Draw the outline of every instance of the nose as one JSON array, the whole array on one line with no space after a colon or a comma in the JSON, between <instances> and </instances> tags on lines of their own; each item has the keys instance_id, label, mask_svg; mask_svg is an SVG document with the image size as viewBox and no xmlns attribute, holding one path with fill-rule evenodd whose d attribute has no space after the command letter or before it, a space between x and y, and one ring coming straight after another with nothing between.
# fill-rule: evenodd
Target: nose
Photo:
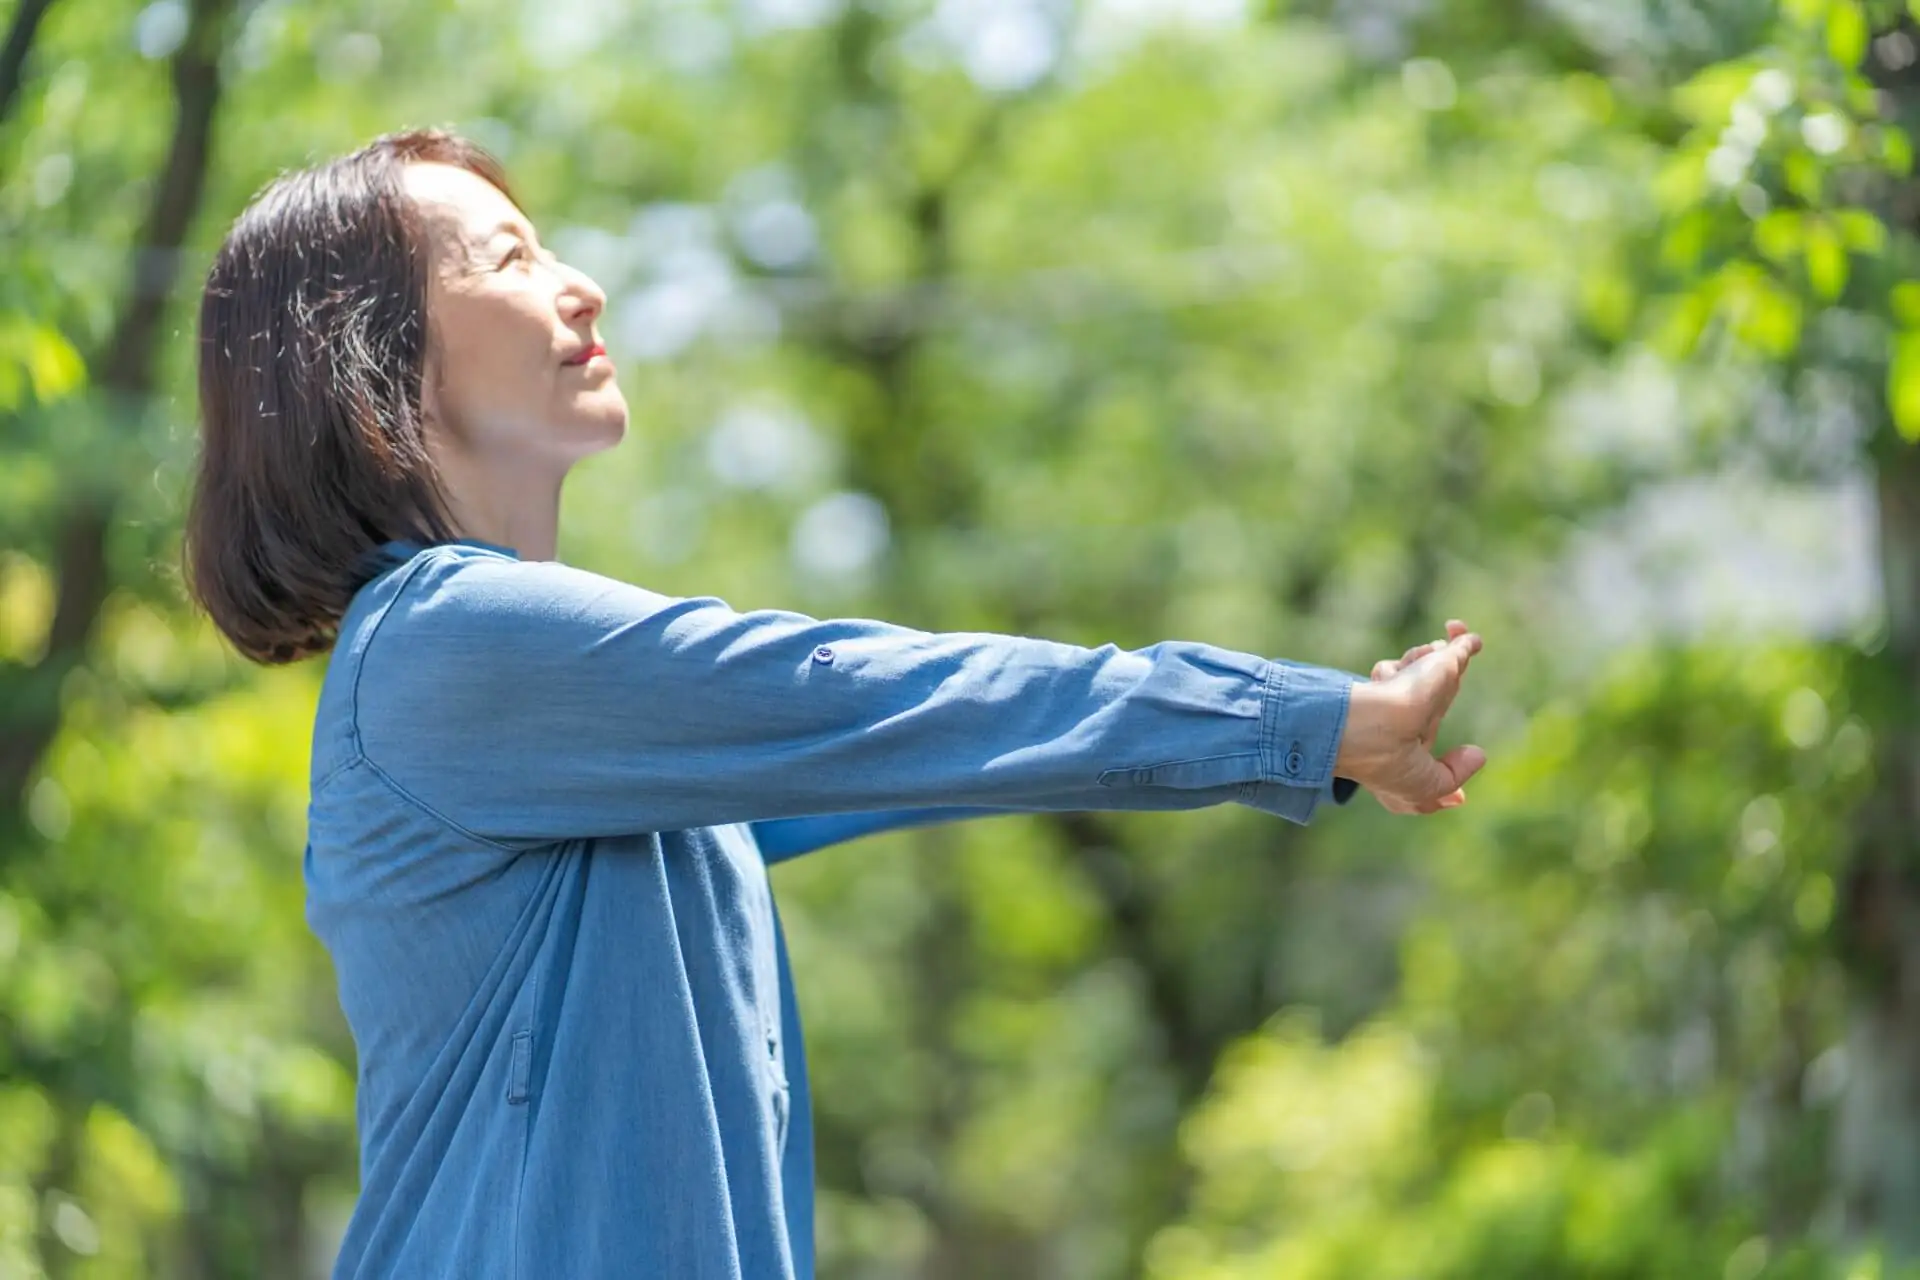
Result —
<instances>
[{"instance_id":1,"label":"nose","mask_svg":"<svg viewBox=\"0 0 1920 1280\"><path fill-rule=\"evenodd\" d=\"M568 323L591 322L603 313L606 303L604 291L585 273L564 264L557 264L563 283L560 301L562 313Z\"/></svg>"}]
</instances>

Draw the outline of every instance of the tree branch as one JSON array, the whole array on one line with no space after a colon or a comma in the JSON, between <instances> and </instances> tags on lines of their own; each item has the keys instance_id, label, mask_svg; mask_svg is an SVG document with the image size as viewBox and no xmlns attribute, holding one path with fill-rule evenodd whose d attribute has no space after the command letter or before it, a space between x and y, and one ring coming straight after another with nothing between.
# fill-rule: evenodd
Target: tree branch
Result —
<instances>
[{"instance_id":1,"label":"tree branch","mask_svg":"<svg viewBox=\"0 0 1920 1280\"><path fill-rule=\"evenodd\" d=\"M21 0L9 28L4 46L0 46L0 124L4 124L23 86L26 65L42 20L55 0Z\"/></svg>"},{"instance_id":2,"label":"tree branch","mask_svg":"<svg viewBox=\"0 0 1920 1280\"><path fill-rule=\"evenodd\" d=\"M234 0L192 0L187 35L170 62L176 107L175 127L144 226L133 255L127 293L108 343L91 363L97 385L116 412L127 409L153 393L156 374L156 356L166 304L179 278L180 250L202 201L221 86L219 61ZM112 585L106 538L117 507L117 495L102 487L75 496L55 539L56 604L45 655L19 679L25 684L9 701L17 714L0 731L0 816L16 816L26 784L59 729L59 687L82 659Z\"/></svg>"}]
</instances>

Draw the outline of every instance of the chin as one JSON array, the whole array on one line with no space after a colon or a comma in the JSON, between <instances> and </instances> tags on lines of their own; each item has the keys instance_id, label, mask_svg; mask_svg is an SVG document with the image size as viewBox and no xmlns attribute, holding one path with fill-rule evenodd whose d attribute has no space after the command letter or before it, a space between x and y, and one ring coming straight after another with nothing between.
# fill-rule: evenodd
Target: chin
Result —
<instances>
[{"instance_id":1,"label":"chin","mask_svg":"<svg viewBox=\"0 0 1920 1280\"><path fill-rule=\"evenodd\" d=\"M568 451L574 461L612 450L623 441L625 433L625 418L606 424L593 431L584 431L573 435L569 443Z\"/></svg>"},{"instance_id":2,"label":"chin","mask_svg":"<svg viewBox=\"0 0 1920 1280\"><path fill-rule=\"evenodd\" d=\"M565 433L569 443L569 451L579 458L608 450L620 444L626 433L629 415L624 399L616 399L609 403L596 404L577 413L567 425Z\"/></svg>"}]
</instances>

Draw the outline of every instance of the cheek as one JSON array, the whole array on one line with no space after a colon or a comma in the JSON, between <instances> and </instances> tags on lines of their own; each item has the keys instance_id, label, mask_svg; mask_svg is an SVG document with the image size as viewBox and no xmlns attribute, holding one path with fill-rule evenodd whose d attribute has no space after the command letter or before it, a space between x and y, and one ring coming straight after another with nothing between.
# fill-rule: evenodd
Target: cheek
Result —
<instances>
[{"instance_id":1,"label":"cheek","mask_svg":"<svg viewBox=\"0 0 1920 1280\"><path fill-rule=\"evenodd\" d=\"M551 346L548 327L519 308L495 299L462 299L446 308L441 337L443 398L466 420L477 423L486 417L544 401L551 391Z\"/></svg>"},{"instance_id":2,"label":"cheek","mask_svg":"<svg viewBox=\"0 0 1920 1280\"><path fill-rule=\"evenodd\" d=\"M545 355L543 337L524 315L511 308L474 306L464 308L456 323L448 324L446 344L450 358L475 377L498 379L505 374L525 370L535 356Z\"/></svg>"}]
</instances>

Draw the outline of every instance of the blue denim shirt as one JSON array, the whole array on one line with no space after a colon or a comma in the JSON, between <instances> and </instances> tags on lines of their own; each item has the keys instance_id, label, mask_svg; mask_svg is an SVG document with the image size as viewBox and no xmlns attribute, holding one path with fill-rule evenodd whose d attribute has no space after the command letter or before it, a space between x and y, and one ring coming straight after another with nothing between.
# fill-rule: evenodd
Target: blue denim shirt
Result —
<instances>
[{"instance_id":1,"label":"blue denim shirt","mask_svg":"<svg viewBox=\"0 0 1920 1280\"><path fill-rule=\"evenodd\" d=\"M308 921L329 949L357 1050L361 1191L334 1272L344 1278L784 1280L813 1274L813 1174L807 1080L794 992L765 866L773 860L888 827L1003 811L1195 808L1233 800L1302 823L1334 787L1331 771L1354 676L1176 640L1132 651L981 633L934 634L872 620L819 620L783 610L737 612L717 598L676 598L477 540L388 544L343 620L317 705L305 869Z\"/></svg>"}]
</instances>

